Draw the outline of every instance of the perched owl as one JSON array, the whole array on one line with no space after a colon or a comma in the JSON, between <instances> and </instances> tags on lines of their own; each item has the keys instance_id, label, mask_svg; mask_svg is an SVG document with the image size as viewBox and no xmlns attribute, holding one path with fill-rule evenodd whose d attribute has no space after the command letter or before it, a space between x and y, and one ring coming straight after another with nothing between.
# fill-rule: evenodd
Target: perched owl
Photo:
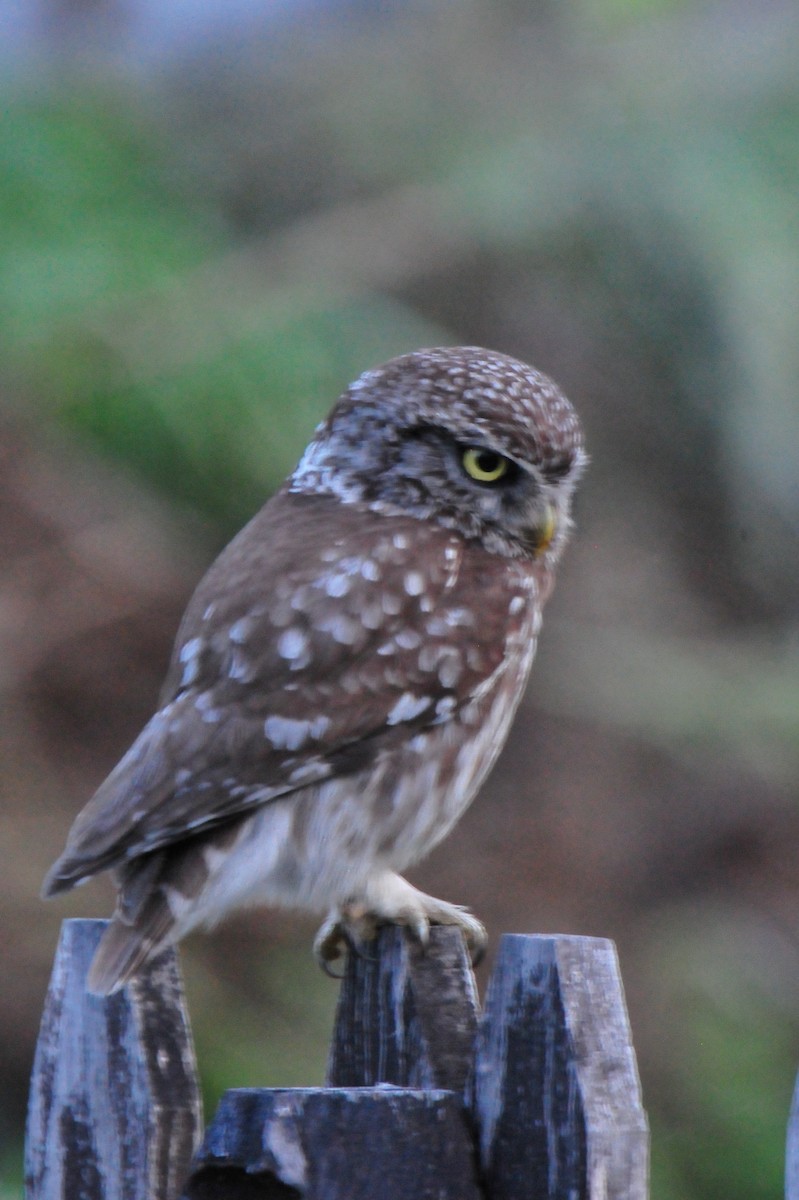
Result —
<instances>
[{"instance_id":1,"label":"perched owl","mask_svg":"<svg viewBox=\"0 0 799 1200\"><path fill-rule=\"evenodd\" d=\"M318 959L328 965L348 942L358 945L383 921L408 925L423 942L430 922L459 926L476 955L486 939L482 924L460 907L421 893L400 875L446 836L471 801L506 739L534 654L543 609L569 529L571 493L585 461L580 425L573 409L551 380L517 360L478 347L428 349L394 359L352 383L317 430L294 473L211 566L186 609L156 714L75 821L65 849L45 880L44 895L53 896L110 867L118 887L118 905L91 967L90 988L101 995L117 990L158 950L237 907L261 903L327 913L314 945Z\"/></svg>"}]
</instances>

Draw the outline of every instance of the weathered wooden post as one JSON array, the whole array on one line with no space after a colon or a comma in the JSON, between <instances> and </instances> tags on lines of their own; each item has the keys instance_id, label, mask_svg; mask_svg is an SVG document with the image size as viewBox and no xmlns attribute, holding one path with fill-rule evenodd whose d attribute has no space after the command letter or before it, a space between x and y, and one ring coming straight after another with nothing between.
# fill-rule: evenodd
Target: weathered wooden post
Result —
<instances>
[{"instance_id":1,"label":"weathered wooden post","mask_svg":"<svg viewBox=\"0 0 799 1200\"><path fill-rule=\"evenodd\" d=\"M329 1086L368 1086L384 1083L413 1088L443 1088L463 1092L471 1069L479 1009L475 980L461 933L452 927L431 927L429 945L425 950L397 927L382 929L372 957L350 955L340 992L326 1080Z\"/></svg>"},{"instance_id":2,"label":"weathered wooden post","mask_svg":"<svg viewBox=\"0 0 799 1200\"><path fill-rule=\"evenodd\" d=\"M484 1185L491 1200L645 1200L648 1195L648 1132L614 945L609 940L583 937L504 935L489 987L477 1042L471 1101L478 1139Z\"/></svg>"},{"instance_id":3,"label":"weathered wooden post","mask_svg":"<svg viewBox=\"0 0 799 1200\"><path fill-rule=\"evenodd\" d=\"M787 1129L786 1157L785 1170L785 1200L799 1200L799 1075L794 1090Z\"/></svg>"},{"instance_id":4,"label":"weathered wooden post","mask_svg":"<svg viewBox=\"0 0 799 1200\"><path fill-rule=\"evenodd\" d=\"M475 982L460 932L434 927L426 953L400 929L389 926L379 932L370 956L349 955L338 1006L326 1087L306 1089L237 1089L226 1093L210 1126L186 1187L185 1200L206 1200L223 1195L229 1200L287 1197L323 1200L480 1200L473 1143L463 1104L463 1090L471 1066L477 1015Z\"/></svg>"},{"instance_id":5,"label":"weathered wooden post","mask_svg":"<svg viewBox=\"0 0 799 1200\"><path fill-rule=\"evenodd\" d=\"M192 1042L176 955L171 950L160 956L127 988L107 998L94 997L85 990L88 967L107 921L70 919L63 924L42 1019L33 1070L26 1136L26 1197L35 1200L175 1200L202 1132L202 1112Z\"/></svg>"},{"instance_id":6,"label":"weathered wooden post","mask_svg":"<svg viewBox=\"0 0 799 1200\"><path fill-rule=\"evenodd\" d=\"M382 1086L361 1088L235 1089L225 1093L184 1190L185 1200L275 1200L279 1197L311 1200L483 1200L476 1181L473 1149L458 1096L449 1091L408 1089Z\"/></svg>"},{"instance_id":7,"label":"weathered wooden post","mask_svg":"<svg viewBox=\"0 0 799 1200\"><path fill-rule=\"evenodd\" d=\"M483 1013L479 1016L473 975L459 931L435 927L425 952L402 929L381 929L369 957L350 955L339 999L326 1088L234 1089L226 1094L200 1148L189 1163L200 1129L200 1108L191 1040L174 953L164 955L123 991L103 1001L85 992L87 968L106 922L73 920L64 926L43 1019L32 1085L26 1157L28 1200L218 1200L530 1200L647 1200L648 1137L615 950L605 939L511 935L503 938ZM788 1198L795 1200L799 1137L795 1113L789 1133Z\"/></svg>"}]
</instances>

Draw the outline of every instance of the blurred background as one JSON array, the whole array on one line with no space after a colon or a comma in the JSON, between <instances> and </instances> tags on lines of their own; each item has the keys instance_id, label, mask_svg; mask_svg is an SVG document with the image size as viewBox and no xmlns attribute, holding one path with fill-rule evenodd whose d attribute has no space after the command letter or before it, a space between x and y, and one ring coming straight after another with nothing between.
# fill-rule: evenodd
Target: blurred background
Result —
<instances>
[{"instance_id":1,"label":"blurred background","mask_svg":"<svg viewBox=\"0 0 799 1200\"><path fill-rule=\"evenodd\" d=\"M38 886L77 812L150 715L182 608L205 565L291 468L317 420L351 378L390 356L429 344L479 343L516 355L555 376L583 415L592 462L577 503L578 530L550 604L530 689L502 762L461 826L412 877L423 887L472 907L487 923L494 948L502 931L576 932L617 940L652 1131L654 1200L774 1200L782 1194L784 1132L799 1055L799 588L797 582L799 507L799 9L789 0L404 0L259 3L255 0L4 0L0 5L0 848L0 1074L0 1198L18 1195L27 1079L60 921L68 915L108 915L112 891L104 880L45 907ZM182 956L209 1113L225 1086L320 1083L337 988L311 962L312 922L259 911L187 943Z\"/></svg>"}]
</instances>

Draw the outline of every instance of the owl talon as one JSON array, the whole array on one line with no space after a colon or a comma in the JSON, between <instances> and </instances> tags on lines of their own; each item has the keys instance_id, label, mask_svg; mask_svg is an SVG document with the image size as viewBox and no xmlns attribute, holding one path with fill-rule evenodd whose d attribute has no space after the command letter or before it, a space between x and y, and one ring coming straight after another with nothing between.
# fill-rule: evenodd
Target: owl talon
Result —
<instances>
[{"instance_id":1,"label":"owl talon","mask_svg":"<svg viewBox=\"0 0 799 1200\"><path fill-rule=\"evenodd\" d=\"M329 915L318 931L313 946L314 955L319 966L331 978L341 979L344 975L333 970L330 965L350 952L368 960L373 957L368 951L368 943L374 939L379 922L373 915L368 913L355 916L343 914Z\"/></svg>"},{"instance_id":2,"label":"owl talon","mask_svg":"<svg viewBox=\"0 0 799 1200\"><path fill-rule=\"evenodd\" d=\"M459 928L464 938L469 953L472 966L477 967L485 955L488 939L487 930L478 919L461 906L449 905L444 906L444 902L436 902L446 909L446 913L438 913L430 917L430 923L453 926Z\"/></svg>"},{"instance_id":3,"label":"owl talon","mask_svg":"<svg viewBox=\"0 0 799 1200\"><path fill-rule=\"evenodd\" d=\"M328 976L335 979L343 979L343 974L333 970L331 964L345 957L346 953L351 947L346 931L340 919L336 916L330 915L325 920L316 935L313 945L313 953L317 963Z\"/></svg>"},{"instance_id":4,"label":"owl talon","mask_svg":"<svg viewBox=\"0 0 799 1200\"><path fill-rule=\"evenodd\" d=\"M427 949L429 942L429 933L430 923L424 913L409 919L406 926L410 935L424 953Z\"/></svg>"},{"instance_id":5,"label":"owl talon","mask_svg":"<svg viewBox=\"0 0 799 1200\"><path fill-rule=\"evenodd\" d=\"M343 980L345 977L345 971L335 971L331 963L316 955L316 961L324 973L331 979L339 981Z\"/></svg>"}]
</instances>

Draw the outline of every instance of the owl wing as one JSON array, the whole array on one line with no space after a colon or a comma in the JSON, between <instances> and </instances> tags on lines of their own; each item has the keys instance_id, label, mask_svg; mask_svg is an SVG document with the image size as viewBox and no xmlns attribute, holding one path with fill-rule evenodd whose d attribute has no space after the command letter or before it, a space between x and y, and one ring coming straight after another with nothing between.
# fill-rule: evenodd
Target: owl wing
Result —
<instances>
[{"instance_id":1,"label":"owl wing","mask_svg":"<svg viewBox=\"0 0 799 1200\"><path fill-rule=\"evenodd\" d=\"M45 895L55 894L101 870L178 841L284 795L334 776L364 770L381 754L423 728L449 720L503 667L509 608L502 591L513 597L514 579L508 563L434 525L406 517L391 518L331 499L280 494L274 498L225 550L198 588L182 621L158 711L74 823L65 851L45 880Z\"/></svg>"}]
</instances>

